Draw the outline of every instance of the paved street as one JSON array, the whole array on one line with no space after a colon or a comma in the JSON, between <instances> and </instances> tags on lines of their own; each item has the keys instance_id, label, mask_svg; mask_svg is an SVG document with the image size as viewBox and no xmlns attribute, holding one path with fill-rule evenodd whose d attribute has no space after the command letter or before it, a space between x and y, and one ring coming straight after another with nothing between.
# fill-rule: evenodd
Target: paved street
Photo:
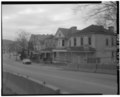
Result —
<instances>
[{"instance_id":1,"label":"paved street","mask_svg":"<svg viewBox=\"0 0 120 97\"><path fill-rule=\"evenodd\" d=\"M3 61L3 70L9 71L10 72L19 73L25 75L27 75L37 80L43 81L47 81L45 82L55 86L59 88L64 92L72 93L73 94L92 93L110 94L116 94L117 92L117 76L115 75L102 74L88 73L82 72L68 71L61 69L57 67L51 66L45 66L41 64L37 64L33 63L32 65L25 65L20 62L14 61L14 60L4 56Z\"/></svg>"}]
</instances>

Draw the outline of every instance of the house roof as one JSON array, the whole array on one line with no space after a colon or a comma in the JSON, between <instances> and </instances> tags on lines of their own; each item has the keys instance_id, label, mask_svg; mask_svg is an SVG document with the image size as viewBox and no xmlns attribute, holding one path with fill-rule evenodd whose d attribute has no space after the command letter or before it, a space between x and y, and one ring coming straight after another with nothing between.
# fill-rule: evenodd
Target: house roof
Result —
<instances>
[{"instance_id":1,"label":"house roof","mask_svg":"<svg viewBox=\"0 0 120 97\"><path fill-rule=\"evenodd\" d=\"M36 34L32 34L30 38L30 41L42 41L52 35L46 35Z\"/></svg>"},{"instance_id":2,"label":"house roof","mask_svg":"<svg viewBox=\"0 0 120 97\"><path fill-rule=\"evenodd\" d=\"M54 39L54 36L52 35L50 35L45 38L44 39L44 40L49 39Z\"/></svg>"},{"instance_id":3,"label":"house roof","mask_svg":"<svg viewBox=\"0 0 120 97\"><path fill-rule=\"evenodd\" d=\"M77 32L81 30L72 30L71 28L67 29L69 28L60 28L57 30L60 30L66 38L71 36L72 34Z\"/></svg>"},{"instance_id":4,"label":"house roof","mask_svg":"<svg viewBox=\"0 0 120 97\"><path fill-rule=\"evenodd\" d=\"M78 32L73 34L73 36L83 35L88 34L98 34L111 35L115 35L115 33L111 31L110 32L107 28L106 30L103 26L93 25L91 25L85 28L80 31L78 31Z\"/></svg>"}]
</instances>

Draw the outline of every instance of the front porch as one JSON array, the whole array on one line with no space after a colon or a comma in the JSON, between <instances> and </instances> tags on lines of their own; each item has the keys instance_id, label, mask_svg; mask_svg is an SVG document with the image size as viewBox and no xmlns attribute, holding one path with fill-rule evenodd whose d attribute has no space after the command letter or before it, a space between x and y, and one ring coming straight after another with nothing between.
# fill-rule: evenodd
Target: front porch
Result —
<instances>
[{"instance_id":1,"label":"front porch","mask_svg":"<svg viewBox=\"0 0 120 97\"><path fill-rule=\"evenodd\" d=\"M40 62L48 63L52 63L52 55L53 57L52 49L43 49L45 50L41 50L40 53Z\"/></svg>"},{"instance_id":2,"label":"front porch","mask_svg":"<svg viewBox=\"0 0 120 97\"><path fill-rule=\"evenodd\" d=\"M93 62L95 61L91 61L87 60L91 58L90 57L94 58L95 57L95 53L93 52L79 52L65 51L56 51L58 52L53 52L53 62L63 63L70 64L70 63L75 64L84 64L90 62L90 63Z\"/></svg>"}]
</instances>

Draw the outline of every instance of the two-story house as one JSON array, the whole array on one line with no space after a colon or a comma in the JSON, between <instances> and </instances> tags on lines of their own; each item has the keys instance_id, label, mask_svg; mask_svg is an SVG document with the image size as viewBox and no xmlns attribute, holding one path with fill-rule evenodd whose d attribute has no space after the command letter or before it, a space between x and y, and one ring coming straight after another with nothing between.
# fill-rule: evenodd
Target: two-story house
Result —
<instances>
[{"instance_id":1,"label":"two-story house","mask_svg":"<svg viewBox=\"0 0 120 97\"><path fill-rule=\"evenodd\" d=\"M69 46L68 40L72 34L78 32L77 27L73 26L75 27L67 28L59 28L56 33L55 36L56 42L56 46L53 50L53 62L55 62L66 63L68 58L70 57L66 55L68 55L67 52L68 54L67 49Z\"/></svg>"},{"instance_id":2,"label":"two-story house","mask_svg":"<svg viewBox=\"0 0 120 97\"><path fill-rule=\"evenodd\" d=\"M107 64L111 64L115 62L116 56L115 57L116 53L116 37L114 33L111 28L113 27L108 28L110 29L105 29L103 26L91 25L86 28L85 28L78 32L72 35L71 36L68 41L69 43L69 48L70 50L68 51L72 52L71 58L72 57L70 61L72 62L70 63L78 63L78 64L82 63L86 64L85 63L89 64L87 63L94 63Z\"/></svg>"},{"instance_id":3,"label":"two-story house","mask_svg":"<svg viewBox=\"0 0 120 97\"><path fill-rule=\"evenodd\" d=\"M66 63L81 64L95 63L106 64L111 64L115 62L116 56L115 57L116 49L116 37L113 31L111 30L114 28L110 27L109 29L105 29L104 27L95 25L91 25L81 30L76 30L75 27L73 31L72 29L72 33L70 29L58 29L58 30L55 36L57 39L57 44L56 49L53 50L54 54L54 62L62 62Z\"/></svg>"}]
</instances>

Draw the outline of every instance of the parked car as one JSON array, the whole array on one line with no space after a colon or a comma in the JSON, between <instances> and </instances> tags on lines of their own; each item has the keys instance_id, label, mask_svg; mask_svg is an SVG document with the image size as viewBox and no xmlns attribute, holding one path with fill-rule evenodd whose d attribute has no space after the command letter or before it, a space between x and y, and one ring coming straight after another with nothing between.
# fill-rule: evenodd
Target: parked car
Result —
<instances>
[{"instance_id":1,"label":"parked car","mask_svg":"<svg viewBox=\"0 0 120 97\"><path fill-rule=\"evenodd\" d=\"M32 63L30 59L23 59L22 63L23 61L23 64L31 64Z\"/></svg>"}]
</instances>

